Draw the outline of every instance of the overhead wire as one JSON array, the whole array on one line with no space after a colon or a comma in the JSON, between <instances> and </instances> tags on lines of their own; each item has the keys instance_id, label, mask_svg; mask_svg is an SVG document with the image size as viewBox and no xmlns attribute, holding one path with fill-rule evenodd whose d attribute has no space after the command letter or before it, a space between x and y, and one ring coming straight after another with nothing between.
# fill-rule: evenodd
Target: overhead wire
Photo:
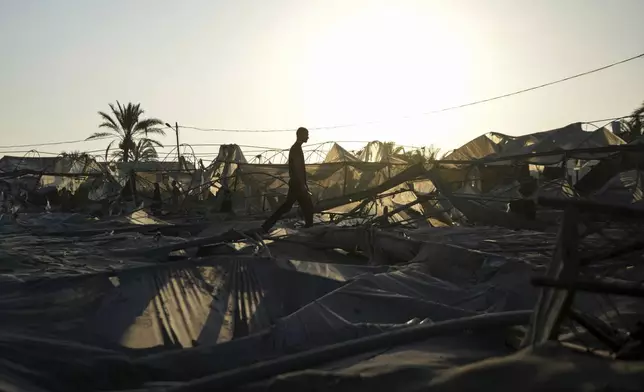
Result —
<instances>
[{"instance_id":1,"label":"overhead wire","mask_svg":"<svg viewBox=\"0 0 644 392\"><path fill-rule=\"evenodd\" d=\"M644 57L644 52L640 54L597 68L570 76L527 88L508 93L466 103L426 112L419 115L426 115L440 113L485 103L505 98L536 90L592 74L598 72ZM294 129L235 129L213 128L203 128L191 126L179 125L179 128L208 132L250 133L263 133L292 132ZM12 145L0 146L0 148L12 148L33 147L48 146L79 143L100 140L109 139L112 137L105 137L93 139L84 139L65 141L28 144ZM356 126L374 124L382 121L370 121L368 122L359 122L332 126L314 127L308 128L311 130L325 130L352 127ZM633 116L624 116L611 119L596 120L585 122L590 124L598 122L628 118ZM264 148L257 146L242 146L252 148ZM412 117L412 115L399 117L404 118Z\"/></svg>"},{"instance_id":2,"label":"overhead wire","mask_svg":"<svg viewBox=\"0 0 644 392\"><path fill-rule=\"evenodd\" d=\"M71 144L83 142L87 142L97 140L102 140L112 138L110 137L101 137L103 138L98 138L87 140L89 139L83 139L67 141L53 142L40 143L30 144L14 145L0 146L0 148L12 148L31 147L50 146L54 145Z\"/></svg>"},{"instance_id":3,"label":"overhead wire","mask_svg":"<svg viewBox=\"0 0 644 392\"><path fill-rule=\"evenodd\" d=\"M584 124L589 124L609 122L625 119L630 118L636 117L636 115L631 115L633 114L619 117L607 118L596 120L590 121L586 121L582 123Z\"/></svg>"},{"instance_id":4,"label":"overhead wire","mask_svg":"<svg viewBox=\"0 0 644 392\"><path fill-rule=\"evenodd\" d=\"M542 84L503 94L484 99L421 113L420 115L424 115L435 114L463 108L502 99L543 88L592 74L598 72L644 57L644 52L640 54L597 68ZM265 133L292 132L294 129L235 129L213 128L203 128L191 126L181 126L180 124L179 128L189 129L206 132L252 133ZM367 122L359 122L340 125L321 127L312 127L307 129L314 130L325 130L342 128L373 124L381 122L382 121L371 121ZM405 118L412 117L412 115L398 117Z\"/></svg>"}]
</instances>

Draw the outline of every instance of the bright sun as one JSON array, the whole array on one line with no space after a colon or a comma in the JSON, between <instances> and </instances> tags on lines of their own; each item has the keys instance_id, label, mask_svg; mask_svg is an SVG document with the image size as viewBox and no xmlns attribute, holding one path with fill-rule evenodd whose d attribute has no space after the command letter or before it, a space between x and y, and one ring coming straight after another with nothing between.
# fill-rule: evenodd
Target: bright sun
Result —
<instances>
[{"instance_id":1,"label":"bright sun","mask_svg":"<svg viewBox=\"0 0 644 392\"><path fill-rule=\"evenodd\" d=\"M308 72L305 79L309 81L308 90L315 92L310 98L319 111L318 116L334 123L361 123L377 120L378 124L357 128L351 137L356 140L370 140L376 137L384 137L397 127L405 127L404 140L416 140L422 145L421 134L428 126L446 128L448 119L444 116L416 116L418 114L460 103L467 94L468 54L457 34L445 34L448 22L438 14L429 19L411 6L391 5L356 9L351 12L346 12L327 28L319 31L317 40L310 45L310 54L305 65ZM412 114L417 114L411 118L401 118ZM433 138L431 142L438 143L442 142ZM396 141L402 135L396 135Z\"/></svg>"}]
</instances>

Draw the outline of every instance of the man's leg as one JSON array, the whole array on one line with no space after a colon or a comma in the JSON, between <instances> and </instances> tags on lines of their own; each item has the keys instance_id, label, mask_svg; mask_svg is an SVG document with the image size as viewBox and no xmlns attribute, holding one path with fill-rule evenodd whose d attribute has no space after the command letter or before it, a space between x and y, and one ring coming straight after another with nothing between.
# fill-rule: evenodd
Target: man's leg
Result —
<instances>
[{"instance_id":1,"label":"man's leg","mask_svg":"<svg viewBox=\"0 0 644 392\"><path fill-rule=\"evenodd\" d=\"M262 225L262 228L266 231L270 230L281 216L285 214L290 211L297 198L290 188L285 201Z\"/></svg>"},{"instance_id":2,"label":"man's leg","mask_svg":"<svg viewBox=\"0 0 644 392\"><path fill-rule=\"evenodd\" d=\"M302 193L298 193L297 198L299 204L302 210L304 216L305 222L305 227L310 227L313 223L313 211L314 209L310 194L306 191Z\"/></svg>"}]
</instances>

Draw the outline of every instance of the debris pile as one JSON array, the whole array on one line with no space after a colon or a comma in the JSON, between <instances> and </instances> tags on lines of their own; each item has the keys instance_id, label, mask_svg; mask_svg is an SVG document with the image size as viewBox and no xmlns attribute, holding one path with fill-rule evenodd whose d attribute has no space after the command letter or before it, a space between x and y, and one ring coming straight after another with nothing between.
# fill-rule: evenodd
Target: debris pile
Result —
<instances>
[{"instance_id":1,"label":"debris pile","mask_svg":"<svg viewBox=\"0 0 644 392\"><path fill-rule=\"evenodd\" d=\"M222 145L218 157L206 167L188 162L103 163L87 158L0 158L1 219L0 236L0 389L19 391L121 391L304 390L315 384L317 391L404 390L526 389L587 390L638 390L644 385L643 339L643 265L642 145L638 139L628 144L604 128L585 133L577 123L560 129L519 137L490 133L477 138L439 160L394 152L387 143L373 142L354 154L335 143L322 160L306 166L316 210L314 227L302 228L296 209L269 234L259 229L262 222L285 198L289 174L286 164L249 164L238 145Z\"/></svg>"}]
</instances>

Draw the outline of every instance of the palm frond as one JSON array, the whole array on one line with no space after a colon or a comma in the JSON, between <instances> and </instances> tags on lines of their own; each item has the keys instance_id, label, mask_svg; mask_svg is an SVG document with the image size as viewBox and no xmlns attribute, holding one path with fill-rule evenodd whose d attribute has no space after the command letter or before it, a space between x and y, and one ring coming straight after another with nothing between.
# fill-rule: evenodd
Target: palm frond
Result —
<instances>
[{"instance_id":1,"label":"palm frond","mask_svg":"<svg viewBox=\"0 0 644 392\"><path fill-rule=\"evenodd\" d=\"M146 119L140 118L144 112L139 102L135 104L131 102L124 104L117 100L115 104L109 103L112 114L100 111L98 112L102 120L98 128L106 128L113 132L102 132L93 134L88 140L104 137L112 136L116 139L106 148L106 160L110 153L110 149L114 144L114 142L118 142L118 151L113 152L112 156L123 161L154 158L158 155L155 148L164 146L158 141L148 138L148 134L165 135L165 131L156 127L163 124L162 120L155 118Z\"/></svg>"},{"instance_id":2,"label":"palm frond","mask_svg":"<svg viewBox=\"0 0 644 392\"><path fill-rule=\"evenodd\" d=\"M644 102L631 113L630 119L626 122L628 130L631 136L631 139L635 139L644 133Z\"/></svg>"},{"instance_id":3,"label":"palm frond","mask_svg":"<svg viewBox=\"0 0 644 392\"><path fill-rule=\"evenodd\" d=\"M91 135L86 139L84 140L91 140L101 138L109 137L113 137L114 135L113 133L109 132L97 132Z\"/></svg>"},{"instance_id":4,"label":"palm frond","mask_svg":"<svg viewBox=\"0 0 644 392\"><path fill-rule=\"evenodd\" d=\"M111 147L115 141L116 140L112 140L108 145L105 152L105 161L108 161L108 157L109 151Z\"/></svg>"},{"instance_id":5,"label":"palm frond","mask_svg":"<svg viewBox=\"0 0 644 392\"><path fill-rule=\"evenodd\" d=\"M150 161L158 158L158 154L156 150L152 149L145 149L139 153L138 160L139 161Z\"/></svg>"},{"instance_id":6,"label":"palm frond","mask_svg":"<svg viewBox=\"0 0 644 392\"><path fill-rule=\"evenodd\" d=\"M99 125L99 128L102 127L113 129L115 132L120 133L120 128L116 121L109 115L105 112L99 111L99 115L103 118L104 122Z\"/></svg>"},{"instance_id":7,"label":"palm frond","mask_svg":"<svg viewBox=\"0 0 644 392\"><path fill-rule=\"evenodd\" d=\"M160 145L160 143L152 139L142 138L138 142L135 148L131 149L131 154L132 161L147 161L152 160L158 158L158 154L154 146L155 144Z\"/></svg>"},{"instance_id":8,"label":"palm frond","mask_svg":"<svg viewBox=\"0 0 644 392\"><path fill-rule=\"evenodd\" d=\"M162 134L165 135L165 132L161 129L154 128L156 126L163 125L163 121L159 119L155 118L151 118L149 119L145 119L138 122L135 127L134 130L138 132L142 131L150 133L154 132L158 134Z\"/></svg>"},{"instance_id":9,"label":"palm frond","mask_svg":"<svg viewBox=\"0 0 644 392\"><path fill-rule=\"evenodd\" d=\"M125 162L124 155L124 154L122 150L117 150L113 152L111 156L112 158L112 160L119 162Z\"/></svg>"},{"instance_id":10,"label":"palm frond","mask_svg":"<svg viewBox=\"0 0 644 392\"><path fill-rule=\"evenodd\" d=\"M111 103L109 105L112 112L116 121L114 121L118 123L118 128L120 128L122 133L123 129L123 123L122 108L119 102L117 100L117 104L116 108L115 105Z\"/></svg>"},{"instance_id":11,"label":"palm frond","mask_svg":"<svg viewBox=\"0 0 644 392\"><path fill-rule=\"evenodd\" d=\"M107 122L104 122L99 125L99 128L107 128L112 130L112 131L116 134L112 136L121 136L121 131L120 127L114 128L112 124Z\"/></svg>"},{"instance_id":12,"label":"palm frond","mask_svg":"<svg viewBox=\"0 0 644 392\"><path fill-rule=\"evenodd\" d=\"M146 138L148 134L149 135L158 135L165 136L166 134L166 133L163 129L159 128L150 128L146 130Z\"/></svg>"},{"instance_id":13,"label":"palm frond","mask_svg":"<svg viewBox=\"0 0 644 392\"><path fill-rule=\"evenodd\" d=\"M147 138L143 138L139 140L150 145L154 147L164 147L164 145L160 142L156 140Z\"/></svg>"}]
</instances>

